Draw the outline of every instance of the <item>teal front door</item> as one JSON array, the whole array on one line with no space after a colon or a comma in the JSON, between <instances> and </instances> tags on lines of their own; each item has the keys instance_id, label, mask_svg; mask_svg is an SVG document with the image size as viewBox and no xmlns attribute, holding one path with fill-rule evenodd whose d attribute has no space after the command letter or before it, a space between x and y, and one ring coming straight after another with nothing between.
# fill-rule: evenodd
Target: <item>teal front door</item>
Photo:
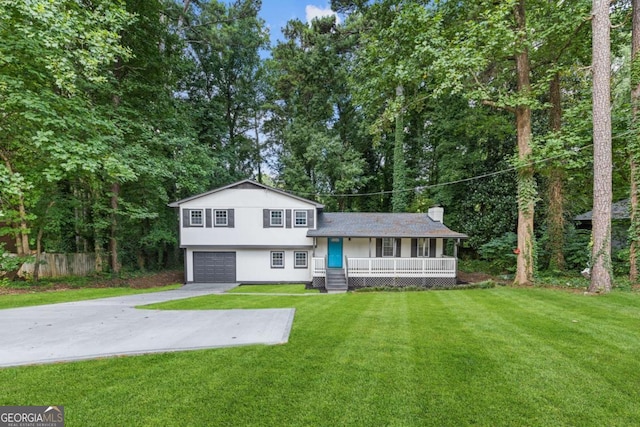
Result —
<instances>
[{"instance_id":1,"label":"teal front door","mask_svg":"<svg viewBox=\"0 0 640 427\"><path fill-rule=\"evenodd\" d=\"M328 238L328 268L342 268L343 264L342 257L343 259L343 238Z\"/></svg>"}]
</instances>

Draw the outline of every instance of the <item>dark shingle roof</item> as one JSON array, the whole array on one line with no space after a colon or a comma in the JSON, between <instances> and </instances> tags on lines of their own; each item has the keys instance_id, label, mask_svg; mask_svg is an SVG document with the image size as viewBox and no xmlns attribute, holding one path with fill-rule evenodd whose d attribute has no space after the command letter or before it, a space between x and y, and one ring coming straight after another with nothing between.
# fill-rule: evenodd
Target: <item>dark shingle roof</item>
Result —
<instances>
[{"instance_id":1,"label":"dark shingle roof","mask_svg":"<svg viewBox=\"0 0 640 427\"><path fill-rule=\"evenodd\" d=\"M612 204L612 220L630 219L630 199L625 199ZM576 221L592 221L593 211L590 211L577 216L573 219Z\"/></svg>"},{"instance_id":2,"label":"dark shingle roof","mask_svg":"<svg viewBox=\"0 0 640 427\"><path fill-rule=\"evenodd\" d=\"M441 223L435 221L423 213L319 213L318 220L318 226L316 230L311 230L306 234L310 237L430 237L453 238L468 238L465 234L454 232Z\"/></svg>"}]
</instances>

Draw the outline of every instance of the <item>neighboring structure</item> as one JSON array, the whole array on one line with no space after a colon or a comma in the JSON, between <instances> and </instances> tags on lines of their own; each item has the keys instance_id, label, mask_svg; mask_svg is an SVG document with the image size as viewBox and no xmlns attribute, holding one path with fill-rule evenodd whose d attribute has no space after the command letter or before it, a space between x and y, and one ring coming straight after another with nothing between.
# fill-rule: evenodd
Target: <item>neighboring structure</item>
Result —
<instances>
[{"instance_id":1,"label":"neighboring structure","mask_svg":"<svg viewBox=\"0 0 640 427\"><path fill-rule=\"evenodd\" d=\"M621 249L629 246L628 239L628 232L630 225L630 199L624 199L611 204L612 238L611 242L614 249ZM578 223L577 228L582 229L591 230L592 224L593 211L589 211L574 217L574 221Z\"/></svg>"},{"instance_id":2,"label":"neighboring structure","mask_svg":"<svg viewBox=\"0 0 640 427\"><path fill-rule=\"evenodd\" d=\"M442 222L444 209L437 207L429 210L429 214L347 213L323 213L323 205L249 180L245 180L173 203L168 206L179 208L180 232L180 245L185 251L185 282L298 283L312 283L314 287L339 290L367 286L450 286L456 283L457 245L466 235L449 230ZM446 239L454 240L452 256L444 256Z\"/></svg>"},{"instance_id":3,"label":"neighboring structure","mask_svg":"<svg viewBox=\"0 0 640 427\"><path fill-rule=\"evenodd\" d=\"M611 220L630 220L630 199L624 199L611 204ZM574 217L575 221L587 222L590 226L592 220L593 210Z\"/></svg>"}]
</instances>

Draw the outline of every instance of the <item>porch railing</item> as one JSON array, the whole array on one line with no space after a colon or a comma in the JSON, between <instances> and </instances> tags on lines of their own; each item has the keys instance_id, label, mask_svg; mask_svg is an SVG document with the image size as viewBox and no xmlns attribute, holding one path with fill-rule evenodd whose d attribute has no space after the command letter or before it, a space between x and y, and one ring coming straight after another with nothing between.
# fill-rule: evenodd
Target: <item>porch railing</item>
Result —
<instances>
[{"instance_id":1,"label":"porch railing","mask_svg":"<svg viewBox=\"0 0 640 427\"><path fill-rule=\"evenodd\" d=\"M456 277L457 259L453 257L444 257L442 258L349 258L345 260L345 274L349 277L436 277L440 278L445 277ZM325 258L313 258L313 273L314 277L321 277L325 275Z\"/></svg>"},{"instance_id":2,"label":"porch railing","mask_svg":"<svg viewBox=\"0 0 640 427\"><path fill-rule=\"evenodd\" d=\"M326 266L325 258L312 258L312 271L313 277L325 277L326 273L326 271L325 264Z\"/></svg>"}]
</instances>

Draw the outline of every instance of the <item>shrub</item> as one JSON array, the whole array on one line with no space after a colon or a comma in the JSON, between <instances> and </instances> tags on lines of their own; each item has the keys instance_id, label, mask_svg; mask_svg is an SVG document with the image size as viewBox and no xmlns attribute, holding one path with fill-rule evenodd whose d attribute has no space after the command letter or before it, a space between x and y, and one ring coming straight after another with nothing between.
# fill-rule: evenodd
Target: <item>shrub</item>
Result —
<instances>
[{"instance_id":1,"label":"shrub","mask_svg":"<svg viewBox=\"0 0 640 427\"><path fill-rule=\"evenodd\" d=\"M590 251L589 244L591 237L591 231L589 230L571 228L567 234L565 244L564 253L565 257L566 269L570 271L582 271L588 264L591 256Z\"/></svg>"},{"instance_id":2,"label":"shrub","mask_svg":"<svg viewBox=\"0 0 640 427\"><path fill-rule=\"evenodd\" d=\"M495 238L481 246L480 245L479 251L480 257L485 260L490 262L493 270L492 273L498 274L505 273L511 273L515 272L517 261L517 256L514 252L514 250L517 246L517 235L512 232L508 232L500 237Z\"/></svg>"}]
</instances>

